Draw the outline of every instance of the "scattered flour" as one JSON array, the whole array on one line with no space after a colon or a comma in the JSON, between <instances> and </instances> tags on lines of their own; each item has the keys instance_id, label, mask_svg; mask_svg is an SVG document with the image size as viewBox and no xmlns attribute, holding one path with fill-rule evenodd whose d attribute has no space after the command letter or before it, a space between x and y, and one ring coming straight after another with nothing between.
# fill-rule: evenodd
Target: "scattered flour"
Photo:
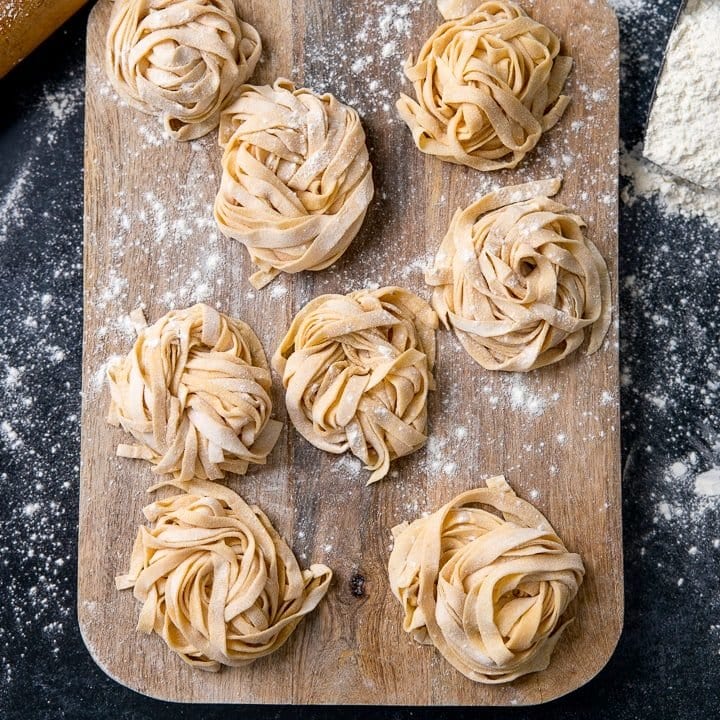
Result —
<instances>
[{"instance_id":1,"label":"scattered flour","mask_svg":"<svg viewBox=\"0 0 720 720\"><path fill-rule=\"evenodd\" d=\"M272 285L269 295L274 299L278 299L284 296L288 293L288 287L277 282Z\"/></svg>"},{"instance_id":2,"label":"scattered flour","mask_svg":"<svg viewBox=\"0 0 720 720\"><path fill-rule=\"evenodd\" d=\"M467 439L468 435L468 429L463 426L458 426L455 430L455 436L458 441L463 441Z\"/></svg>"},{"instance_id":3,"label":"scattered flour","mask_svg":"<svg viewBox=\"0 0 720 720\"><path fill-rule=\"evenodd\" d=\"M22 447L24 444L22 439L12 425L7 420L3 420L0 424L0 435L11 450L16 450Z\"/></svg>"},{"instance_id":4,"label":"scattered flour","mask_svg":"<svg viewBox=\"0 0 720 720\"><path fill-rule=\"evenodd\" d=\"M359 15L352 3L336 10L333 24L324 35L322 44L313 55L313 60L304 67L304 83L319 90L330 90L356 109L362 116L377 113L385 113L388 122L401 122L396 116L395 107L399 88L406 87L403 71L403 65L408 55L419 50L418 33L413 29L422 12L429 9L425 0L369 0ZM356 46L350 51L340 37L334 35L333 27L345 29L349 26L354 29ZM370 66L381 69L376 82L364 82L363 73ZM341 69L346 67L346 55L349 51L358 56L351 65L349 75Z\"/></svg>"},{"instance_id":5,"label":"scattered flour","mask_svg":"<svg viewBox=\"0 0 720 720\"><path fill-rule=\"evenodd\" d=\"M345 454L339 456L333 465L333 472L352 477L359 477L363 472L367 473L361 461L350 453L346 452Z\"/></svg>"},{"instance_id":6,"label":"scattered flour","mask_svg":"<svg viewBox=\"0 0 720 720\"><path fill-rule=\"evenodd\" d=\"M19 170L10 184L4 196L0 201L0 245L6 241L9 227L18 228L24 228L26 220L23 204L23 200L26 193L30 188L28 183L31 175L32 166L29 162Z\"/></svg>"},{"instance_id":7,"label":"scattered flour","mask_svg":"<svg viewBox=\"0 0 720 720\"><path fill-rule=\"evenodd\" d=\"M544 395L530 389L526 377L519 374L512 374L506 382L509 398L509 404L512 409L521 411L531 416L539 417L543 415L551 399Z\"/></svg>"},{"instance_id":8,"label":"scattered flour","mask_svg":"<svg viewBox=\"0 0 720 720\"><path fill-rule=\"evenodd\" d=\"M700 218L715 226L720 226L720 192L701 188L665 172L644 157L642 144L637 144L631 149L622 148L620 166L621 174L629 179L629 184L623 188L621 196L624 202L630 206L634 205L638 198L654 198L658 206L666 216L678 215L688 218Z\"/></svg>"},{"instance_id":9,"label":"scattered flour","mask_svg":"<svg viewBox=\"0 0 720 720\"><path fill-rule=\"evenodd\" d=\"M656 0L609 0L609 4L613 7L615 11L620 18L625 18L632 17L646 10L648 2L656 2Z\"/></svg>"},{"instance_id":10,"label":"scattered flour","mask_svg":"<svg viewBox=\"0 0 720 720\"><path fill-rule=\"evenodd\" d=\"M83 86L79 83L74 83L65 87L53 90L45 90L44 95L44 103L46 110L52 115L52 120L50 124L51 128L63 125L77 113L79 103L81 103L83 98Z\"/></svg>"},{"instance_id":11,"label":"scattered flour","mask_svg":"<svg viewBox=\"0 0 720 720\"><path fill-rule=\"evenodd\" d=\"M697 450L692 450L685 456L671 462L663 472L659 490L651 495L654 501L655 513L654 521L656 525L667 525L673 528L678 542L692 541L687 550L690 555L696 555L711 546L715 548L720 546L717 542L720 531L720 526L712 519L720 516L720 435L714 442L700 445Z\"/></svg>"},{"instance_id":12,"label":"scattered flour","mask_svg":"<svg viewBox=\"0 0 720 720\"><path fill-rule=\"evenodd\" d=\"M671 464L669 470L672 477L676 478L680 478L686 475L688 468L686 464L680 461L678 461Z\"/></svg>"},{"instance_id":13,"label":"scattered flour","mask_svg":"<svg viewBox=\"0 0 720 720\"><path fill-rule=\"evenodd\" d=\"M0 199L0 245L3 255L0 272L5 293L0 322L3 344L0 350L0 487L4 500L0 546L0 584L4 590L0 617L0 707L4 707L3 688L29 674L29 668L41 663L49 675L57 671L53 661L67 646L67 630L73 628L75 575L67 566L72 560L77 530L77 462L79 443L79 350L81 346L82 236L81 114L83 101L82 44L76 43L77 62L68 54L67 70L49 72L45 86L6 100L3 110L9 110L8 125L20 128L24 162L17 167L3 166ZM17 3L0 3L0 20Z\"/></svg>"},{"instance_id":14,"label":"scattered flour","mask_svg":"<svg viewBox=\"0 0 720 720\"><path fill-rule=\"evenodd\" d=\"M92 393L96 393L100 391L105 384L107 377L108 370L117 362L123 358L119 355L112 355L100 365L92 375L89 385L89 391Z\"/></svg>"}]
</instances>

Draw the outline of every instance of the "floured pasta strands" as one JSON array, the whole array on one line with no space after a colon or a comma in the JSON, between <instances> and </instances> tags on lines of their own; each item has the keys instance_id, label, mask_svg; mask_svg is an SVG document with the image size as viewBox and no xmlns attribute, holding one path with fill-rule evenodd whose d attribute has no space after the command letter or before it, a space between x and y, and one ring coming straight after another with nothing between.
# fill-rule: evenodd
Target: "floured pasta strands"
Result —
<instances>
[{"instance_id":1,"label":"floured pasta strands","mask_svg":"<svg viewBox=\"0 0 720 720\"><path fill-rule=\"evenodd\" d=\"M530 504L517 497L502 476L487 480L487 487L464 492L433 514L393 528L395 543L389 562L389 578L392 591L404 608L403 628L420 643L435 646L450 664L473 681L489 684L506 683L526 674L547 669L554 649L570 620L562 617L576 595L585 573L581 556L568 551L545 517Z\"/></svg>"},{"instance_id":2,"label":"floured pasta strands","mask_svg":"<svg viewBox=\"0 0 720 720\"><path fill-rule=\"evenodd\" d=\"M438 251L433 268L426 272L426 281L434 287L432 303L444 325L453 328L464 347L474 360L488 370L530 371L562 360L588 340L587 353L592 354L601 347L611 321L611 288L607 265L595 245L584 237L584 221L562 205L549 199L558 192L561 184L559 178L504 188L485 196L465 209L456 212Z\"/></svg>"},{"instance_id":3,"label":"floured pasta strands","mask_svg":"<svg viewBox=\"0 0 720 720\"><path fill-rule=\"evenodd\" d=\"M160 116L168 133L176 140L186 141L201 137L217 127L222 109L234 96L239 86L252 75L261 53L261 40L256 30L238 17L235 0L116 0L106 40L106 69L110 80L117 91L130 105L143 112Z\"/></svg>"},{"instance_id":4,"label":"floured pasta strands","mask_svg":"<svg viewBox=\"0 0 720 720\"><path fill-rule=\"evenodd\" d=\"M478 3L461 0L442 0L437 4L448 22L441 25L426 42L416 59L410 57L405 68L406 77L414 84L416 101L402 93L396 108L412 132L415 143L421 151L447 161L486 171L516 167L538 143L543 133L553 127L563 115L570 99L561 93L572 66L572 59L560 54L560 40L551 30L529 17L516 3L505 0Z\"/></svg>"},{"instance_id":5,"label":"floured pasta strands","mask_svg":"<svg viewBox=\"0 0 720 720\"><path fill-rule=\"evenodd\" d=\"M274 652L286 642L304 616L313 611L327 592L332 576L328 567L317 563L302 571L291 550L259 508L249 506L236 494L225 487L203 481L194 481L182 489L188 492L152 503L143 510L151 526L139 528L127 574L116 578L117 589L133 588L135 598L143 603L137 628L142 633L157 633L171 649L190 665L206 671L218 671L223 666L243 666Z\"/></svg>"},{"instance_id":6,"label":"floured pasta strands","mask_svg":"<svg viewBox=\"0 0 720 720\"><path fill-rule=\"evenodd\" d=\"M331 94L318 95L287 80L278 79L273 86L245 86L236 101L221 115L220 142L224 149L222 162L223 174L214 209L216 221L224 234L243 243L259 270L249 279L256 288L265 287L279 272L294 273L306 270L318 271L330 266L345 252L360 228L374 193L372 174L363 128L355 110L339 101Z\"/></svg>"},{"instance_id":7,"label":"floured pasta strands","mask_svg":"<svg viewBox=\"0 0 720 720\"><path fill-rule=\"evenodd\" d=\"M281 375L286 391L286 406L293 425L312 445L328 452L339 454L349 450L371 470L369 484L386 476L391 461L416 451L426 443L427 393L434 388L435 334L438 318L426 302L408 291L395 287L362 290L346 295L324 295L308 303L297 315L273 358L273 366Z\"/></svg>"},{"instance_id":8,"label":"floured pasta strands","mask_svg":"<svg viewBox=\"0 0 720 720\"><path fill-rule=\"evenodd\" d=\"M131 352L108 369L111 400L108 421L130 433L137 440L135 445L120 444L117 452L121 457L146 459L152 463L156 474L169 473L182 482L198 479L220 480L228 473L244 474L250 464L264 464L279 436L283 424L269 418L272 412L270 372L264 352L257 337L248 325L223 315L203 303L187 309L170 312L148 328L141 313L132 315L139 328L138 337Z\"/></svg>"}]
</instances>

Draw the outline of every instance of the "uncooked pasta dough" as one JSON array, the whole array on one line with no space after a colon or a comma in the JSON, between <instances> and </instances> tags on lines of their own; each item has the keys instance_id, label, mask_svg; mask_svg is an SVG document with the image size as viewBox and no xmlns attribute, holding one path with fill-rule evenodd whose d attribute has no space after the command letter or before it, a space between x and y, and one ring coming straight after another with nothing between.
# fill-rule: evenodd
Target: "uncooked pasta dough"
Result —
<instances>
[{"instance_id":1,"label":"uncooked pasta dough","mask_svg":"<svg viewBox=\"0 0 720 720\"><path fill-rule=\"evenodd\" d=\"M256 30L238 17L234 0L117 0L111 17L106 44L106 67L108 75L118 93L134 107L146 113L161 115L166 131L177 140L189 140L203 136L218 125L221 109L231 100L239 86L252 75L261 53L261 40Z\"/></svg>"},{"instance_id":2,"label":"uncooked pasta dough","mask_svg":"<svg viewBox=\"0 0 720 720\"><path fill-rule=\"evenodd\" d=\"M549 665L554 648L570 621L562 617L576 594L584 576L583 562L578 554L570 553L544 516L528 503L517 497L502 476L487 480L487 487L465 492L432 514L394 528L395 544L389 560L389 576L392 592L402 605L404 612L403 626L419 643L434 645L452 665L471 680L489 684L506 683L526 674L543 670Z\"/></svg>"},{"instance_id":3,"label":"uncooked pasta dough","mask_svg":"<svg viewBox=\"0 0 720 720\"><path fill-rule=\"evenodd\" d=\"M108 374L111 396L109 423L120 426L135 438L136 445L120 444L117 452L121 457L142 458L154 463L154 473L169 473L181 481L200 479L220 480L228 473L244 474L250 463L264 464L280 433L281 423L271 419L272 403L269 394L271 378L264 351L252 329L243 322L230 318L202 303L187 309L170 312L148 328L141 313L134 316L141 328L131 353L110 367Z\"/></svg>"},{"instance_id":4,"label":"uncooked pasta dough","mask_svg":"<svg viewBox=\"0 0 720 720\"><path fill-rule=\"evenodd\" d=\"M542 133L553 127L562 116L570 100L562 91L573 61L560 54L560 41L554 33L528 16L519 6L508 0L495 0L479 4L456 0L440 0L440 9L449 21L440 26L425 44L416 60L411 57L405 67L406 76L414 85L416 101L402 93L397 105L398 111L412 132L417 147L423 152L453 163L462 164L484 171L515 167L539 143Z\"/></svg>"},{"instance_id":5,"label":"uncooked pasta dough","mask_svg":"<svg viewBox=\"0 0 720 720\"><path fill-rule=\"evenodd\" d=\"M215 202L215 217L222 232L244 244L259 269L250 279L255 288L262 288L280 272L294 273L306 270L320 271L335 262L346 250L360 228L374 193L371 167L362 126L357 113L330 94L318 95L305 88L296 89L292 82L280 78L273 86L245 86L237 100L223 113L220 126L220 142L224 148L221 186Z\"/></svg>"},{"instance_id":6,"label":"uncooked pasta dough","mask_svg":"<svg viewBox=\"0 0 720 720\"><path fill-rule=\"evenodd\" d=\"M327 592L332 576L328 567L317 563L302 571L291 550L259 508L249 506L236 494L223 486L203 481L193 481L184 488L187 492L151 504L143 510L152 527L140 527L133 549L128 573L116 578L117 589L134 588L134 596L143 603L138 624L138 631L148 634L154 632L188 664L206 671L218 671L222 665L243 666L275 651L283 645L301 620L317 606Z\"/></svg>"},{"instance_id":7,"label":"uncooked pasta dough","mask_svg":"<svg viewBox=\"0 0 720 720\"><path fill-rule=\"evenodd\" d=\"M369 483L379 480L387 474L391 460L414 452L426 443L427 392L434 387L435 333L438 318L426 302L407 291L394 286L375 290L362 290L346 295L324 295L308 303L297 315L273 358L273 367L281 374L286 391L286 404L289 416L296 429L315 447L337 454L350 450L372 472Z\"/></svg>"},{"instance_id":8,"label":"uncooked pasta dough","mask_svg":"<svg viewBox=\"0 0 720 720\"><path fill-rule=\"evenodd\" d=\"M454 329L462 344L475 361L488 370L528 371L560 361L578 348L588 336L587 354L591 354L600 348L611 321L610 281L606 264L596 247L583 235L584 221L562 205L548 199L559 191L561 180L554 179L504 188L483 197L465 209L456 212L435 259L434 267L426 273L426 282L435 287L431 303L445 325Z\"/></svg>"}]
</instances>

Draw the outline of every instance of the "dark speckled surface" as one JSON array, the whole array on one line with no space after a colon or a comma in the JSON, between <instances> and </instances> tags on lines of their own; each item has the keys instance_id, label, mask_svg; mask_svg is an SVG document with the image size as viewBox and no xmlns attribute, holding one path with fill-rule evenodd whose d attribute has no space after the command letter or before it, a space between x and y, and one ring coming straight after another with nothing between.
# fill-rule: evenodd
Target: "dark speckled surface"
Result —
<instances>
[{"instance_id":1,"label":"dark speckled surface","mask_svg":"<svg viewBox=\"0 0 720 720\"><path fill-rule=\"evenodd\" d=\"M692 491L695 476L720 464L720 346L716 324L720 299L720 232L701 222L664 216L654 203L644 200L621 206L621 293L626 601L625 630L616 653L604 671L586 687L548 706L513 710L457 710L237 708L169 705L146 699L112 682L97 668L83 646L75 618L76 533L78 493L82 260L82 202L84 11L0 84L0 499L0 718L218 718L241 714L248 718L425 717L572 718L712 718L720 716L720 578L720 499L699 501ZM620 15L623 47L622 138L628 148L640 141L652 87L678 0L623 0L616 5L635 8Z\"/></svg>"}]
</instances>

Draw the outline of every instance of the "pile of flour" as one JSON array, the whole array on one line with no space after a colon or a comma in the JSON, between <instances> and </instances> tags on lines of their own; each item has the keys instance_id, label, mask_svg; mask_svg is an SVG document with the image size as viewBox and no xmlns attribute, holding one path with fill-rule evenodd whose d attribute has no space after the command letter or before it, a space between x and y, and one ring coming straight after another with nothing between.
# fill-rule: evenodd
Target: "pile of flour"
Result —
<instances>
[{"instance_id":1,"label":"pile of flour","mask_svg":"<svg viewBox=\"0 0 720 720\"><path fill-rule=\"evenodd\" d=\"M716 122L720 114L720 94L717 83L720 72L720 56L717 43L720 36L720 4L715 0L689 0L671 36L668 46L665 64L658 86L646 133L644 153L647 158L670 172L705 188L720 191L720 134Z\"/></svg>"},{"instance_id":2,"label":"pile of flour","mask_svg":"<svg viewBox=\"0 0 720 720\"><path fill-rule=\"evenodd\" d=\"M720 93L717 82L720 71L720 55L716 49L720 33L720 4L715 0L689 0L679 19L668 44L666 60L658 85L655 100L649 120L644 147L637 146L623 153L621 170L631 181L622 198L631 205L637 197L657 196L660 207L668 214L678 214L688 217L701 217L720 227L720 135L716 122L720 114Z\"/></svg>"}]
</instances>

